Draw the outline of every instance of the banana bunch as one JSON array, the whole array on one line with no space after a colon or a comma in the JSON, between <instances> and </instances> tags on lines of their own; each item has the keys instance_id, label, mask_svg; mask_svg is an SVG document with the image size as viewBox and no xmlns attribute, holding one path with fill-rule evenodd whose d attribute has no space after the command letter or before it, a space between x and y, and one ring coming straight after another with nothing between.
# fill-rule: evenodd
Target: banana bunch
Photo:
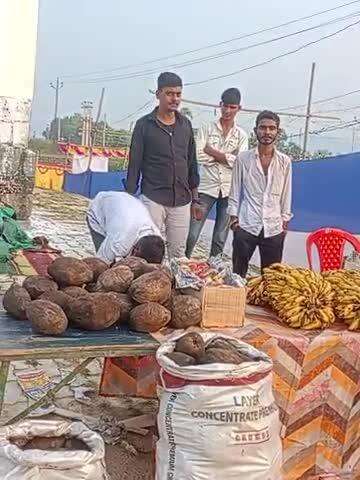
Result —
<instances>
[{"instance_id":1,"label":"banana bunch","mask_svg":"<svg viewBox=\"0 0 360 480\"><path fill-rule=\"evenodd\" d=\"M263 276L265 283L265 287L269 300L269 304L281 319L290 326L294 328L302 328L307 330L325 328L330 326L335 320L335 315L333 309L333 303L334 293L331 285L323 276L308 269L294 268L281 264L275 264L264 270Z\"/></svg>"},{"instance_id":2,"label":"banana bunch","mask_svg":"<svg viewBox=\"0 0 360 480\"><path fill-rule=\"evenodd\" d=\"M360 330L360 272L358 271L337 270L333 271L323 272L323 276L332 286L334 293L334 310L337 317L349 325L349 330Z\"/></svg>"},{"instance_id":3,"label":"banana bunch","mask_svg":"<svg viewBox=\"0 0 360 480\"><path fill-rule=\"evenodd\" d=\"M258 277L253 277L248 280L247 285L247 300L249 304L258 306L262 306L264 307L268 305L268 295L266 289L266 285L264 280L262 276L256 276Z\"/></svg>"}]
</instances>

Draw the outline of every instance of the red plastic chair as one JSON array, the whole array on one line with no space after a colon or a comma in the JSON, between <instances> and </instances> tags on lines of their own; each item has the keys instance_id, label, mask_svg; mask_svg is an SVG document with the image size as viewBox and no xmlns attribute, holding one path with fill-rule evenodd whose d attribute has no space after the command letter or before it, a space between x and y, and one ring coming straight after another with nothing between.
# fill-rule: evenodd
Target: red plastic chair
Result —
<instances>
[{"instance_id":1,"label":"red plastic chair","mask_svg":"<svg viewBox=\"0 0 360 480\"><path fill-rule=\"evenodd\" d=\"M352 245L357 252L360 252L360 241L350 233L339 229L327 228L320 229L310 234L307 239L306 246L308 261L311 270L313 269L312 262L312 246L315 245L318 250L320 262L320 271L335 270L343 268L344 256L344 251L345 243L348 242Z\"/></svg>"}]
</instances>

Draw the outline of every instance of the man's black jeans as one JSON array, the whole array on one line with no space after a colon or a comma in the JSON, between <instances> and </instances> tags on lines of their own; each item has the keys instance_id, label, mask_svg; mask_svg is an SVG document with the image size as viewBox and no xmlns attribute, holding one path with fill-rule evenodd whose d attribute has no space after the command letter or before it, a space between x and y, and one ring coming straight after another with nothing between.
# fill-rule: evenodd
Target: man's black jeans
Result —
<instances>
[{"instance_id":1,"label":"man's black jeans","mask_svg":"<svg viewBox=\"0 0 360 480\"><path fill-rule=\"evenodd\" d=\"M261 263L261 270L275 263L281 262L283 253L285 234L284 232L271 237L264 238L264 230L257 236L256 236L240 228L234 231L233 244L233 271L245 279L248 269L249 263L257 246L259 248Z\"/></svg>"}]
</instances>

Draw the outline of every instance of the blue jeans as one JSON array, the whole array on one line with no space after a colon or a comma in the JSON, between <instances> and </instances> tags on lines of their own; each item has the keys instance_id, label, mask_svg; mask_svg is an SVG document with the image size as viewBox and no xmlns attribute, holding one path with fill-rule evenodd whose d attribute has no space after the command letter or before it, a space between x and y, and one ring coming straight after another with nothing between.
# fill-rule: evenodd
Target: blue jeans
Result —
<instances>
[{"instance_id":1,"label":"blue jeans","mask_svg":"<svg viewBox=\"0 0 360 480\"><path fill-rule=\"evenodd\" d=\"M203 212L203 216L201 220L191 219L189 232L187 242L186 255L189 259L192 254L206 220L212 208L216 203L216 215L215 224L213 232L210 252L210 256L216 256L222 253L226 242L229 230L229 218L227 213L228 201L228 197L222 197L221 195L217 198L208 195L200 192L199 198Z\"/></svg>"}]
</instances>

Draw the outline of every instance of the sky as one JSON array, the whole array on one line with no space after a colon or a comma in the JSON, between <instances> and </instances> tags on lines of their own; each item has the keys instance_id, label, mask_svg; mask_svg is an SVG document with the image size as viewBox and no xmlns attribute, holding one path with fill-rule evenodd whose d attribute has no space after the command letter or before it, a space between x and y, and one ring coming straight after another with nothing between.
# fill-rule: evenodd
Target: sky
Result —
<instances>
[{"instance_id":1,"label":"sky","mask_svg":"<svg viewBox=\"0 0 360 480\"><path fill-rule=\"evenodd\" d=\"M149 111L156 103L149 90L155 87L158 73L165 70L177 71L186 83L194 83L230 73L260 63L330 34L360 20L360 1L344 8L265 33L255 35L182 56L174 55L238 37L338 6L351 0L324 0L295 2L286 0L243 2L236 0L184 0L180 2L137 0L126 2L118 0L40 0L38 43L35 92L32 117L32 130L38 137L54 116L54 90L48 85L59 77L64 84L60 92L59 115L63 116L80 111L81 102L85 100L93 101L96 111L102 87L106 87L103 110L113 128L130 128L132 122ZM358 54L360 35L360 23L331 38L323 40L294 54L226 78L184 87L184 98L218 104L223 89L237 86L242 92L244 107L276 110L306 103L312 62L316 62L313 101L343 94L360 88L360 58ZM341 120L312 120L310 127L312 132L351 120L360 113L360 93L329 102L313 105L313 111L338 110L327 114L341 118ZM325 148L335 153L352 151L353 129L349 128L310 136L310 149ZM263 45L245 49L246 47L350 15L357 14L332 24ZM190 106L195 126L215 118L213 109ZM282 116L282 124L288 134L297 135L304 129L304 121ZM238 121L248 132L254 124L254 115L242 113ZM187 66L183 63L214 55L225 52L226 56ZM360 128L355 133L355 149L360 150ZM113 78L131 74L138 74L137 78ZM163 57L172 57L155 63L144 63ZM305 113L304 107L291 112ZM238 50L229 56L229 50ZM294 137L294 141L299 142L299 137Z\"/></svg>"}]
</instances>

